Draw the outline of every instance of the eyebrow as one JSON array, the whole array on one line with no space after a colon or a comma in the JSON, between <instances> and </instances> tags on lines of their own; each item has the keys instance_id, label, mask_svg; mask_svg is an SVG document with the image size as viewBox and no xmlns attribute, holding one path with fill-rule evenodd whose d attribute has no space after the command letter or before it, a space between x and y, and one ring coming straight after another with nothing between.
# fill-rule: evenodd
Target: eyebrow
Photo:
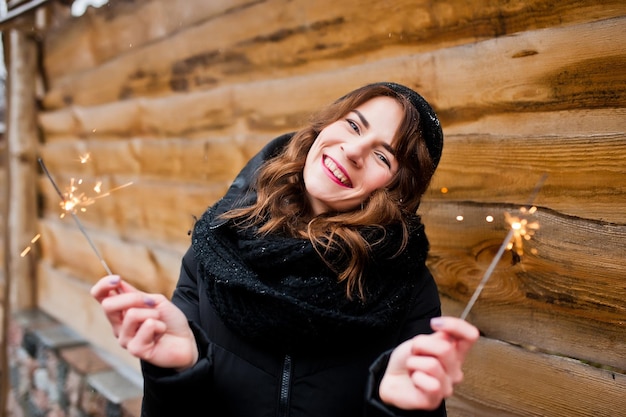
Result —
<instances>
[{"instance_id":1,"label":"eyebrow","mask_svg":"<svg viewBox=\"0 0 626 417\"><path fill-rule=\"evenodd\" d=\"M353 110L352 110L359 118L365 127L369 129L370 125L366 118L357 110L355 109Z\"/></svg>"},{"instance_id":2,"label":"eyebrow","mask_svg":"<svg viewBox=\"0 0 626 417\"><path fill-rule=\"evenodd\" d=\"M366 128L370 128L370 125L366 118L362 115L362 113L355 109L351 111L353 112L358 116L362 123ZM395 157L396 155L395 149L390 145L385 142L381 142L381 146L382 146Z\"/></svg>"}]
</instances>

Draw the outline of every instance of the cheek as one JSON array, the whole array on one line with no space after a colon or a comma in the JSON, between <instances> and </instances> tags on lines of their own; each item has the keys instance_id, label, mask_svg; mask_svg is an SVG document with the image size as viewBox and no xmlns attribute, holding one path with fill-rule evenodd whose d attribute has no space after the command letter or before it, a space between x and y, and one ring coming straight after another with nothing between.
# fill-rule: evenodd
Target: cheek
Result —
<instances>
[{"instance_id":1,"label":"cheek","mask_svg":"<svg viewBox=\"0 0 626 417\"><path fill-rule=\"evenodd\" d=\"M317 159L314 155L314 153L313 152L309 152L305 161L305 164L303 168L303 178L305 182L309 178L313 175L313 171L315 168L315 163Z\"/></svg>"},{"instance_id":2,"label":"cheek","mask_svg":"<svg viewBox=\"0 0 626 417\"><path fill-rule=\"evenodd\" d=\"M321 150L319 136L313 143L308 152L305 161L305 169L310 169L311 168L313 163L320 157L321 157Z\"/></svg>"},{"instance_id":3,"label":"cheek","mask_svg":"<svg viewBox=\"0 0 626 417\"><path fill-rule=\"evenodd\" d=\"M390 184L393 178L393 174L386 170L383 169L376 171L376 175L372 175L367 182L367 187L370 192L372 192L385 187Z\"/></svg>"}]
</instances>

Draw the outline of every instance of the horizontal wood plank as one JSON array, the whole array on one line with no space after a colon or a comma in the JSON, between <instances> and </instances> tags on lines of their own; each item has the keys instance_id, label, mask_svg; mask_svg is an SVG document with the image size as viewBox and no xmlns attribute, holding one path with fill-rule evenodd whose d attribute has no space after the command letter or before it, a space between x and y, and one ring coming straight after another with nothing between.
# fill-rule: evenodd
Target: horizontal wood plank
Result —
<instances>
[{"instance_id":1,"label":"horizontal wood plank","mask_svg":"<svg viewBox=\"0 0 626 417\"><path fill-rule=\"evenodd\" d=\"M124 140L113 140L96 138L85 141L78 138L66 138L48 143L41 153L46 166L51 173L64 175L60 182L73 178L77 179L91 177L92 182L98 178L119 183L122 179L115 180L116 176L127 181L146 179L160 179L199 184L230 182L249 159L261 149L273 136L261 135L239 135L192 139L184 138L159 138L149 137Z\"/></svg>"},{"instance_id":2,"label":"horizontal wood plank","mask_svg":"<svg viewBox=\"0 0 626 417\"><path fill-rule=\"evenodd\" d=\"M441 203L448 201L469 201L489 203L495 202L525 204L538 180L545 174L547 177L534 201L536 205L547 207L567 215L626 225L626 214L622 206L614 204L616 200L626 201L626 126L622 133L567 136L473 135L447 135L441 163L425 198L435 200Z\"/></svg>"},{"instance_id":3,"label":"horizontal wood plank","mask_svg":"<svg viewBox=\"0 0 626 417\"><path fill-rule=\"evenodd\" d=\"M455 389L455 394L448 402L449 417L516 417L527 416L576 417L610 417L623 416L626 409L626 375L590 366L574 360L529 350L482 337L471 351L464 367L465 381Z\"/></svg>"},{"instance_id":4,"label":"horizontal wood plank","mask_svg":"<svg viewBox=\"0 0 626 417\"><path fill-rule=\"evenodd\" d=\"M524 112L489 114L485 114L476 120L465 123L460 123L443 126L445 135L489 135L523 139L527 137L568 137L623 134L626 130L626 108L608 108L606 109L577 109L561 111L537 112Z\"/></svg>"}]
</instances>

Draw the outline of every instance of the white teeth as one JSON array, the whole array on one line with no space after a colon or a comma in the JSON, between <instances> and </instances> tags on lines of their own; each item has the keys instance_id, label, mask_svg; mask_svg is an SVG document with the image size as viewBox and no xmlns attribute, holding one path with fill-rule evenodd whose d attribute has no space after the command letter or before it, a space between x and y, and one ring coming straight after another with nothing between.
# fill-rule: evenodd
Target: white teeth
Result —
<instances>
[{"instance_id":1,"label":"white teeth","mask_svg":"<svg viewBox=\"0 0 626 417\"><path fill-rule=\"evenodd\" d=\"M340 180L342 184L346 185L350 185L348 180L343 173L337 166L330 158L324 158L324 165Z\"/></svg>"}]
</instances>

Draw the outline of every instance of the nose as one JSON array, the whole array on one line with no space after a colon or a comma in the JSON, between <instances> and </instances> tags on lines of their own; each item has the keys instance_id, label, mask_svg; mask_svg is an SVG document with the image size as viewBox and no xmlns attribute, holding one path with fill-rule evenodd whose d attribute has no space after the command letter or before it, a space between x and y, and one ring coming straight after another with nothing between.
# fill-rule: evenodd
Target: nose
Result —
<instances>
[{"instance_id":1,"label":"nose","mask_svg":"<svg viewBox=\"0 0 626 417\"><path fill-rule=\"evenodd\" d=\"M347 159L351 162L357 167L361 167L362 166L367 147L365 141L355 140L343 144L341 147Z\"/></svg>"}]
</instances>

